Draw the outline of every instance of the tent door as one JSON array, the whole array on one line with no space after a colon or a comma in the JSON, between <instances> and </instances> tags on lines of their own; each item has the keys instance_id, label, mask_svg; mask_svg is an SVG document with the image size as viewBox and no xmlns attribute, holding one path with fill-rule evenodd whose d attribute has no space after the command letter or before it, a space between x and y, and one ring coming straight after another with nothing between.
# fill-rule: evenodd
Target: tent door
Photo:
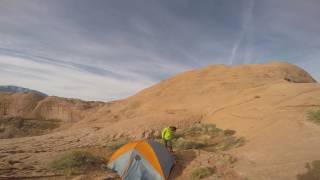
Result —
<instances>
[{"instance_id":1,"label":"tent door","mask_svg":"<svg viewBox=\"0 0 320 180\"><path fill-rule=\"evenodd\" d=\"M141 158L138 154L135 154L133 158L132 156L132 161L127 171L127 173L123 179L126 180L154 180L154 178L145 166L142 159Z\"/></svg>"}]
</instances>

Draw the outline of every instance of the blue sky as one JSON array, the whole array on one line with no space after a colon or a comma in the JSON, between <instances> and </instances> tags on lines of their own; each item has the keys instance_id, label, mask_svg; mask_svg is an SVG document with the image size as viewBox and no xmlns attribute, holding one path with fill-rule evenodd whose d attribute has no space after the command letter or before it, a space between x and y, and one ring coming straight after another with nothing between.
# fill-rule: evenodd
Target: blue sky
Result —
<instances>
[{"instance_id":1,"label":"blue sky","mask_svg":"<svg viewBox=\"0 0 320 180\"><path fill-rule=\"evenodd\" d=\"M142 89L180 72L212 64L230 64L265 63L271 60L281 60L296 64L304 68L316 78L320 80L320 35L320 0L314 0L187 0L30 0L26 1L14 0L0 0L0 84L11 84L36 89L51 95L79 98L87 100L108 100L127 97Z\"/></svg>"}]
</instances>

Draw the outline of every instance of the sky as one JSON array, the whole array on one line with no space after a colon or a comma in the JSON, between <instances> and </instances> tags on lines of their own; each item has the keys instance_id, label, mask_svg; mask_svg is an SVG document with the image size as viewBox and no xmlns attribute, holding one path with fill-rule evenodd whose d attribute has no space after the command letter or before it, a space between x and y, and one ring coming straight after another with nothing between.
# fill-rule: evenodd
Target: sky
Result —
<instances>
[{"instance_id":1,"label":"sky","mask_svg":"<svg viewBox=\"0 0 320 180\"><path fill-rule=\"evenodd\" d=\"M271 60L280 60L295 64L307 70L315 79L320 80L320 0L314 0L163 0L30 0L26 1L16 0L0 0L0 85L15 85L35 89L51 95L89 100L98 100L105 101L128 97L149 86L180 72L213 64L225 64L230 65L254 63L266 63Z\"/></svg>"}]
</instances>

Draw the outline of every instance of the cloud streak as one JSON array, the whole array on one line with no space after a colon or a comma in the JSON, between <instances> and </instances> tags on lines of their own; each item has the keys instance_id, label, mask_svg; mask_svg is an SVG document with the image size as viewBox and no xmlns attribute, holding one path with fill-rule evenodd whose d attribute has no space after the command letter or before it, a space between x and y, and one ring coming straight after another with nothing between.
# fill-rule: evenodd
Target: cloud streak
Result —
<instances>
[{"instance_id":1,"label":"cloud streak","mask_svg":"<svg viewBox=\"0 0 320 180\"><path fill-rule=\"evenodd\" d=\"M62 0L49 1L45 0L31 0L26 3L22 3L18 0L1 0L0 5L0 73L1 77L0 84L12 84L40 90L51 95L74 97L90 100L106 100L127 97L148 86L158 82L179 72L211 64L222 64L263 63L271 59L278 59L301 65L313 74L316 78L320 78L320 74L317 66L318 52L320 45L320 24L316 23L320 16L319 10L320 4L317 0L286 0L282 1L272 0L265 1L245 0L234 1L216 0L206 0L200 1L184 0L171 1L137 0L133 1L121 0L70 0L66 1Z\"/></svg>"},{"instance_id":2,"label":"cloud streak","mask_svg":"<svg viewBox=\"0 0 320 180\"><path fill-rule=\"evenodd\" d=\"M255 0L244 1L247 3L243 3L242 10L242 18L241 22L242 26L240 31L239 36L236 40L233 46L231 53L229 65L233 65L235 61L235 58L240 58L236 56L238 55L237 54L241 45L244 45L242 54L243 53L244 54L243 59L240 60L240 62L245 63L249 63L252 61L251 56L251 52L252 54L250 47L252 45L253 27L253 15Z\"/></svg>"},{"instance_id":3,"label":"cloud streak","mask_svg":"<svg viewBox=\"0 0 320 180\"><path fill-rule=\"evenodd\" d=\"M119 81L118 79L98 75L95 73L90 73L82 71L79 69L73 69L66 67L59 66L55 64L42 63L30 60L7 56L0 56L0 76L2 77L0 81L1 84L7 84L9 81L13 84L20 84L23 86L27 86L34 85L30 88L35 88L45 92L50 92L53 94L64 94L68 97L72 97L77 98L80 94L82 98L86 99L103 100L109 100L127 95L130 92L137 92L141 87L145 87L151 83L141 81L137 82L126 80ZM98 91L100 96L88 92Z\"/></svg>"}]
</instances>

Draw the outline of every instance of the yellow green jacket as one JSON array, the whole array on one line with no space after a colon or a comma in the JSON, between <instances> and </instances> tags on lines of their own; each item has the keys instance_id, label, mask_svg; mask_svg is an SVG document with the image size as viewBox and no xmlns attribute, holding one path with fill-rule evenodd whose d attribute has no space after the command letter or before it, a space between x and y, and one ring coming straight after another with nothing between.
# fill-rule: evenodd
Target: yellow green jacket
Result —
<instances>
[{"instance_id":1,"label":"yellow green jacket","mask_svg":"<svg viewBox=\"0 0 320 180\"><path fill-rule=\"evenodd\" d=\"M162 139L167 140L171 140L173 138L173 134L172 130L168 127L166 129L165 127L162 131Z\"/></svg>"}]
</instances>

